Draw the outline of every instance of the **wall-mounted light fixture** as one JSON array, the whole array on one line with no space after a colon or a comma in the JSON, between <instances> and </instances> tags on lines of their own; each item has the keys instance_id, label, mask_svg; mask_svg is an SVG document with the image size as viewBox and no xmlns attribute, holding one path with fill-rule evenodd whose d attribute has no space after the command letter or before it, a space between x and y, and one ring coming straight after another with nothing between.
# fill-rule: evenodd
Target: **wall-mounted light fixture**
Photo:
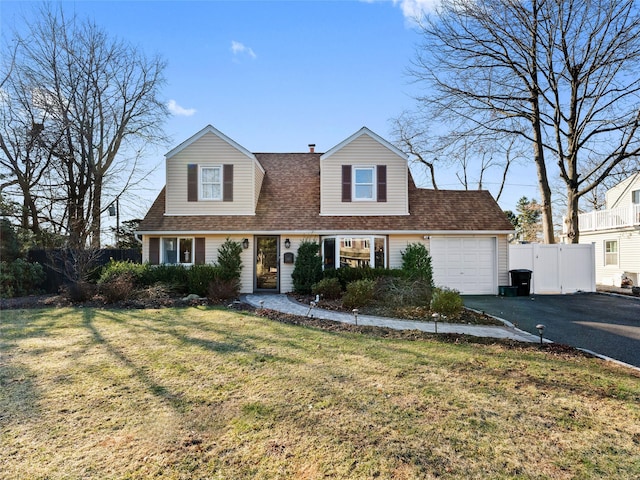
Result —
<instances>
[{"instance_id":1,"label":"wall-mounted light fixture","mask_svg":"<svg viewBox=\"0 0 640 480\"><path fill-rule=\"evenodd\" d=\"M248 238L244 238L242 242L242 245L244 249L248 249L249 247L249 240Z\"/></svg>"},{"instance_id":2,"label":"wall-mounted light fixture","mask_svg":"<svg viewBox=\"0 0 640 480\"><path fill-rule=\"evenodd\" d=\"M285 238L284 245L287 250L288 249L291 247L291 242L289 238L287 238L286 240Z\"/></svg>"}]
</instances>

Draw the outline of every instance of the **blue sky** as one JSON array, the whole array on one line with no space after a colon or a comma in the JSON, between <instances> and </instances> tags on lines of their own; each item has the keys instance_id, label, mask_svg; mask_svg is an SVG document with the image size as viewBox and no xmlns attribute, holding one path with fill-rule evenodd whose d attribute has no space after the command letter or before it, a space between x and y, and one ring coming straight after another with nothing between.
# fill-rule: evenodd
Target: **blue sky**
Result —
<instances>
[{"instance_id":1,"label":"blue sky","mask_svg":"<svg viewBox=\"0 0 640 480\"><path fill-rule=\"evenodd\" d=\"M252 152L306 152L308 143L316 143L316 151L326 151L364 126L392 142L389 119L416 105L411 96L418 88L405 73L420 37L412 27L410 16L420 7L429 8L431 0L353 1L160 1L77 1L61 3L66 12L89 17L111 34L138 46L148 54L159 54L167 60L165 97L173 114L165 126L172 144L146 159L146 167L161 166L153 176L151 187L144 197L141 216L164 184L164 153L210 123ZM514 209L519 196L537 197L533 170L516 173L511 180L512 184L500 202L503 209ZM0 27L4 35L31 15L38 2L15 2L3 0L0 4ZM440 188L461 188L453 173L441 171L438 178ZM414 171L417 183L421 183L419 172ZM498 185L488 184L490 191Z\"/></svg>"}]
</instances>

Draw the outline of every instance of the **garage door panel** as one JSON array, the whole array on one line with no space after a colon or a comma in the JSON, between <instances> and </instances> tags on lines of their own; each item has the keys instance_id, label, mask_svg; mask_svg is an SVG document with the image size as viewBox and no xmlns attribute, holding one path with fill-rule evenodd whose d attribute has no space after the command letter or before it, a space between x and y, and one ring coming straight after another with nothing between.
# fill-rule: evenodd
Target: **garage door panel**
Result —
<instances>
[{"instance_id":1,"label":"garage door panel","mask_svg":"<svg viewBox=\"0 0 640 480\"><path fill-rule=\"evenodd\" d=\"M444 237L431 239L431 252L434 281L438 286L444 286L455 289L464 294L495 294L497 290L497 275L496 242L494 237L478 238Z\"/></svg>"}]
</instances>

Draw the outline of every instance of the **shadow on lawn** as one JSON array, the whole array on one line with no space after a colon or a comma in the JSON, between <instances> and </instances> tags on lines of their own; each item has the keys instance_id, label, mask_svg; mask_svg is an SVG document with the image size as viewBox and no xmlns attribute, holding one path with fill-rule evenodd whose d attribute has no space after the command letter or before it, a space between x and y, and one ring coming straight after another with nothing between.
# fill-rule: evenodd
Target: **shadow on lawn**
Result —
<instances>
[{"instance_id":1,"label":"shadow on lawn","mask_svg":"<svg viewBox=\"0 0 640 480\"><path fill-rule=\"evenodd\" d=\"M107 352L120 361L120 363L130 369L144 386L155 396L172 407L175 411L181 411L182 402L179 396L172 393L170 390L154 381L143 368L140 368L121 351L112 345L100 332L94 324L96 310L92 309L87 309L83 311L83 324L89 331L92 335L95 343L99 344L105 348Z\"/></svg>"}]
</instances>

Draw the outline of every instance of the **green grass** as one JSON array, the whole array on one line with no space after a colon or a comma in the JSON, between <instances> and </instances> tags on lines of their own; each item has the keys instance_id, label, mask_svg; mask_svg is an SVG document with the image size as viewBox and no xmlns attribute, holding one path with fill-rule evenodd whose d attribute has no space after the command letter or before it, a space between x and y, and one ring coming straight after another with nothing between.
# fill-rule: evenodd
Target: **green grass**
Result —
<instances>
[{"instance_id":1,"label":"green grass","mask_svg":"<svg viewBox=\"0 0 640 480\"><path fill-rule=\"evenodd\" d=\"M584 479L595 478L637 479L640 475L640 374L593 358L510 348L502 345L454 344L432 340L408 341L288 325L246 314L204 307L154 310L101 310L92 308L2 311L0 328L0 478L177 478L264 479L367 478Z\"/></svg>"}]
</instances>

